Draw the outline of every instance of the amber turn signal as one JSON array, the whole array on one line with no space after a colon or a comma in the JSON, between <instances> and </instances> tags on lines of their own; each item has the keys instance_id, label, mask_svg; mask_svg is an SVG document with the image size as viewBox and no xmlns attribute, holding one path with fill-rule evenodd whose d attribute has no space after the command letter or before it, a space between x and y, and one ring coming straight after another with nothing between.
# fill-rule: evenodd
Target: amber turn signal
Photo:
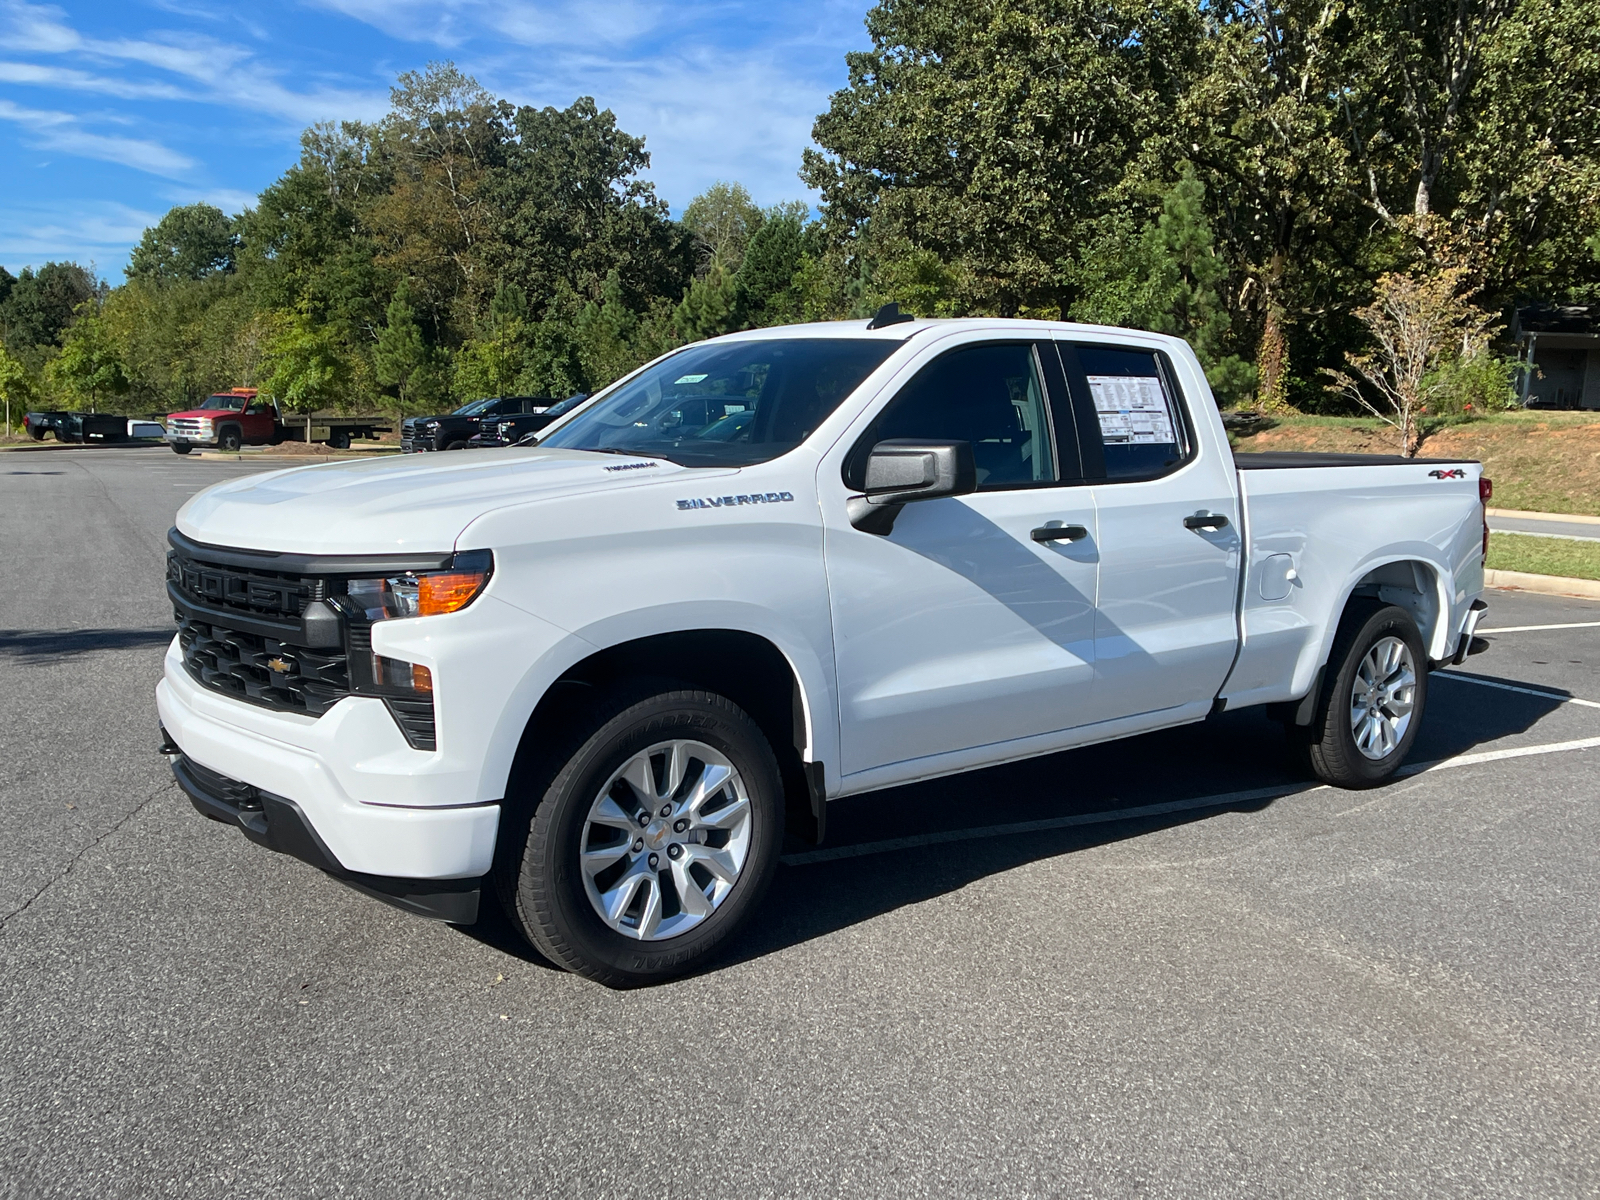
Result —
<instances>
[{"instance_id":1,"label":"amber turn signal","mask_svg":"<svg viewBox=\"0 0 1600 1200\"><path fill-rule=\"evenodd\" d=\"M423 574L418 577L418 615L439 615L457 611L467 606L476 596L487 581L489 572L483 570L470 572L455 571Z\"/></svg>"}]
</instances>

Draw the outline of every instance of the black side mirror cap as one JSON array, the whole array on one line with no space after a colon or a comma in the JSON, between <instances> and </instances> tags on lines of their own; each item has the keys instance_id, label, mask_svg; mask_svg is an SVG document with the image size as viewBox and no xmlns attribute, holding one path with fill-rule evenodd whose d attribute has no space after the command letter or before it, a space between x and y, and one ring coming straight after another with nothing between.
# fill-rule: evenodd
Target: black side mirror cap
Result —
<instances>
[{"instance_id":1,"label":"black side mirror cap","mask_svg":"<svg viewBox=\"0 0 1600 1200\"><path fill-rule=\"evenodd\" d=\"M854 528L884 536L891 531L898 513L905 503L974 493L978 484L972 447L968 441L934 441L919 439L888 439L873 446L864 471L864 494L847 499L847 514Z\"/></svg>"}]
</instances>

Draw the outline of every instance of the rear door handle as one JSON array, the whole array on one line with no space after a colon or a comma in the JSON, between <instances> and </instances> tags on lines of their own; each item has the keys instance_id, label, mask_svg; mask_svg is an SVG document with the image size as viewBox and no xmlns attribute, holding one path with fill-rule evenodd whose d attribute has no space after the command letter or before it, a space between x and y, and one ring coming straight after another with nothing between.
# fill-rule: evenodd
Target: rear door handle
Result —
<instances>
[{"instance_id":1,"label":"rear door handle","mask_svg":"<svg viewBox=\"0 0 1600 1200\"><path fill-rule=\"evenodd\" d=\"M1031 531L1031 539L1037 542L1068 541L1075 541L1087 537L1089 532L1087 528L1081 525L1068 524L1059 526L1048 526L1036 528Z\"/></svg>"},{"instance_id":2,"label":"rear door handle","mask_svg":"<svg viewBox=\"0 0 1600 1200\"><path fill-rule=\"evenodd\" d=\"M1183 521L1184 527L1191 530L1208 529L1219 529L1227 526L1229 522L1225 515L1212 513L1202 513L1185 517Z\"/></svg>"}]
</instances>

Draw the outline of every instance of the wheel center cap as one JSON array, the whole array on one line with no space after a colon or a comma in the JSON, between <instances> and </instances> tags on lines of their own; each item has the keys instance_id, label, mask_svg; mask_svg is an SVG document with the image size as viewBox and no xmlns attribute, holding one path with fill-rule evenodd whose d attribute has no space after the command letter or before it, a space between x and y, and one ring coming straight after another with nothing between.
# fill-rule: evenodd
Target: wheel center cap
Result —
<instances>
[{"instance_id":1,"label":"wheel center cap","mask_svg":"<svg viewBox=\"0 0 1600 1200\"><path fill-rule=\"evenodd\" d=\"M667 838L668 830L664 824L653 824L646 834L646 841L653 848L659 848Z\"/></svg>"}]
</instances>

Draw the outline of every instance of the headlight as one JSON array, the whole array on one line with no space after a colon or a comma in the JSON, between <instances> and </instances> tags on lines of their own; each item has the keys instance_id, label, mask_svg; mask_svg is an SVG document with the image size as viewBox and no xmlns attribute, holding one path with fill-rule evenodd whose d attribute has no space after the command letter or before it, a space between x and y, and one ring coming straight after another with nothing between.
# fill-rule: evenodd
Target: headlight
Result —
<instances>
[{"instance_id":1,"label":"headlight","mask_svg":"<svg viewBox=\"0 0 1600 1200\"><path fill-rule=\"evenodd\" d=\"M439 428L440 422L436 421L429 421L425 423L424 428L431 431Z\"/></svg>"},{"instance_id":2,"label":"headlight","mask_svg":"<svg viewBox=\"0 0 1600 1200\"><path fill-rule=\"evenodd\" d=\"M457 553L448 568L439 571L407 573L379 578L348 580L346 592L347 601L370 621L451 613L466 608L485 587L492 573L492 553L486 550Z\"/></svg>"}]
</instances>

